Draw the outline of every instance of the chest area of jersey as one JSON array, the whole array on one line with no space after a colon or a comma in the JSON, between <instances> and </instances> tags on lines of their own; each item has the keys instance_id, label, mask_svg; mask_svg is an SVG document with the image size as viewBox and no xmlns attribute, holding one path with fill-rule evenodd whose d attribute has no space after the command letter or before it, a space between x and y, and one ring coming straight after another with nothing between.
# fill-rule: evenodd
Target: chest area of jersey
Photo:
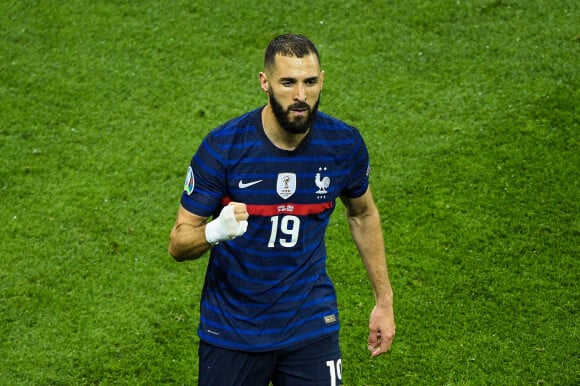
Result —
<instances>
[{"instance_id":1,"label":"chest area of jersey","mask_svg":"<svg viewBox=\"0 0 580 386\"><path fill-rule=\"evenodd\" d=\"M282 163L257 166L247 165L239 165L231 170L228 180L230 195L234 200L251 204L283 204L297 203L308 204L332 201L339 196L345 182L345 176L333 167L322 162L297 165Z\"/></svg>"}]
</instances>

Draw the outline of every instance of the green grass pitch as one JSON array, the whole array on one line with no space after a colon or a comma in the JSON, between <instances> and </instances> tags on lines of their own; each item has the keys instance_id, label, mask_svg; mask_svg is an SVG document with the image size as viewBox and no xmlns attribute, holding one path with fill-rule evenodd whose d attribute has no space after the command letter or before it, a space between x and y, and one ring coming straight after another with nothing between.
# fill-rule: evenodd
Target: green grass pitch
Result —
<instances>
[{"instance_id":1,"label":"green grass pitch","mask_svg":"<svg viewBox=\"0 0 580 386\"><path fill-rule=\"evenodd\" d=\"M207 258L178 265L167 254L168 235L174 220L187 165L204 134L219 124L266 102L257 82L265 46L277 33L304 33L318 45L326 75L320 109L359 127L368 143L372 163L371 184L381 213L396 304L397 334L391 353L372 360L366 348L367 320L373 301L366 275L349 236L343 208L339 205L327 233L328 269L337 286L341 315L344 383L348 385L573 385L580 383L579 295L580 195L579 101L580 7L576 0L290 1L118 1L0 1L0 385L196 384L198 304Z\"/></svg>"}]
</instances>

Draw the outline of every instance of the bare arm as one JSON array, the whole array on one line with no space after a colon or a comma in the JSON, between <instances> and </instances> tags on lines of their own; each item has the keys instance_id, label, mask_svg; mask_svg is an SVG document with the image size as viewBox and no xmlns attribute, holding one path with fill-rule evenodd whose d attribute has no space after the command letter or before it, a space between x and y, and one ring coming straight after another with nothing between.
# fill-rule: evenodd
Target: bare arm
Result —
<instances>
[{"instance_id":1,"label":"bare arm","mask_svg":"<svg viewBox=\"0 0 580 386\"><path fill-rule=\"evenodd\" d=\"M360 197L353 199L342 197L342 200L346 207L349 226L352 235L368 274L374 293L376 304L370 316L369 329L369 338L368 343L372 356L377 356L389 350L395 335L395 326L393 306L393 293L388 274L380 217L369 187L366 193Z\"/></svg>"},{"instance_id":2,"label":"bare arm","mask_svg":"<svg viewBox=\"0 0 580 386\"><path fill-rule=\"evenodd\" d=\"M201 257L211 246L207 241L205 235L205 228L207 218L198 216L191 213L180 205L175 224L170 234L169 251L170 255L178 261L191 260Z\"/></svg>"},{"instance_id":3,"label":"bare arm","mask_svg":"<svg viewBox=\"0 0 580 386\"><path fill-rule=\"evenodd\" d=\"M188 211L182 206L179 208L176 221L170 235L169 250L170 255L179 261L198 259L212 246L207 238L214 239L216 243L223 240L230 240L244 233L247 225L248 214L246 204L235 202L229 202L227 210L224 207L219 217L208 223L207 218L196 215ZM243 222L247 224L240 224Z\"/></svg>"}]
</instances>

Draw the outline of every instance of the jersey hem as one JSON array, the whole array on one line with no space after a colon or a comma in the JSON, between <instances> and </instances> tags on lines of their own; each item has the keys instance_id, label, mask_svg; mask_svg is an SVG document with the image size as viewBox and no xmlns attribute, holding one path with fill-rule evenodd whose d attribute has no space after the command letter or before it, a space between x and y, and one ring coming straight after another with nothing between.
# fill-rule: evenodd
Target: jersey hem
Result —
<instances>
[{"instance_id":1,"label":"jersey hem","mask_svg":"<svg viewBox=\"0 0 580 386\"><path fill-rule=\"evenodd\" d=\"M323 331L319 334L314 334L311 336L306 336L302 339L289 340L288 342L271 345L262 348L258 348L254 345L250 345L234 343L227 344L228 342L219 340L202 334L198 332L198 336L204 343L224 349L237 351L250 352L268 352L283 349L290 349L304 345L307 345L311 343L325 338L340 331L340 326L337 325Z\"/></svg>"}]
</instances>

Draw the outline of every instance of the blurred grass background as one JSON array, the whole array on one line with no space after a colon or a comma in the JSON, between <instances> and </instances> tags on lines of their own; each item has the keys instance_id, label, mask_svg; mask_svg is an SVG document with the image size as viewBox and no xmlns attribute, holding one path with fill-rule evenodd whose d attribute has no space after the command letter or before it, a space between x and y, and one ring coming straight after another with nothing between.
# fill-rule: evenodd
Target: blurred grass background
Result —
<instances>
[{"instance_id":1,"label":"blurred grass background","mask_svg":"<svg viewBox=\"0 0 580 386\"><path fill-rule=\"evenodd\" d=\"M359 127L368 142L372 163L372 188L382 214L391 275L396 296L397 337L391 353L371 361L366 350L367 320L373 299L364 271L351 240L340 206L328 231L329 270L336 283L341 308L344 379L346 385L440 385L525 384L574 385L580 382L578 298L579 264L579 76L580 8L577 1L521 0L349 1L289 2L263 1L14 1L0 0L0 194L0 384L196 384L198 303L207 259L178 265L165 251L188 162L204 134L220 123L266 102L257 81L265 46L278 33L305 33L318 45L327 77L320 109Z\"/></svg>"}]
</instances>

